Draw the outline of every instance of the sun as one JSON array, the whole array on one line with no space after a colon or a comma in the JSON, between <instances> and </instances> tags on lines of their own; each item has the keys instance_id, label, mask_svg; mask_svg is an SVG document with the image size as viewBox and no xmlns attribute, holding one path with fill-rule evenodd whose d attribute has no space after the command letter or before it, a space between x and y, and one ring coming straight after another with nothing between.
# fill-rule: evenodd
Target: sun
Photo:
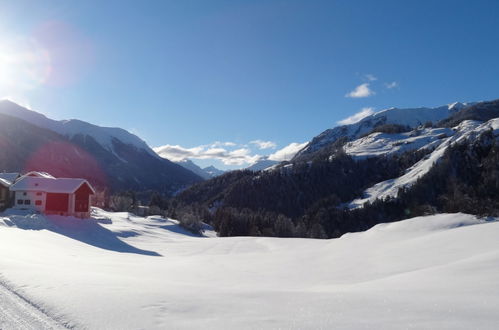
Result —
<instances>
[{"instance_id":1,"label":"sun","mask_svg":"<svg viewBox=\"0 0 499 330\"><path fill-rule=\"evenodd\" d=\"M30 38L21 36L11 37L0 37L0 88L4 93L15 92L20 92L33 89L44 83L47 79L50 73L50 60L48 52L41 47L36 41Z\"/></svg>"}]
</instances>

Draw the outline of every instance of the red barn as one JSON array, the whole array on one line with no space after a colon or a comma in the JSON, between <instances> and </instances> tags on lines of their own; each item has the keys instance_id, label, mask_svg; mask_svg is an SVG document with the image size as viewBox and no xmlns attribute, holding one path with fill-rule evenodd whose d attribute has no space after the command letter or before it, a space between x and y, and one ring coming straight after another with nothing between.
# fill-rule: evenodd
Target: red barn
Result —
<instances>
[{"instance_id":1,"label":"red barn","mask_svg":"<svg viewBox=\"0 0 499 330\"><path fill-rule=\"evenodd\" d=\"M28 209L47 214L53 214L86 218L90 216L90 196L96 193L93 188L85 179L73 178L56 178L48 176L38 176L28 173L17 180L9 189L15 193L14 202L14 208L21 209Z\"/></svg>"}]
</instances>

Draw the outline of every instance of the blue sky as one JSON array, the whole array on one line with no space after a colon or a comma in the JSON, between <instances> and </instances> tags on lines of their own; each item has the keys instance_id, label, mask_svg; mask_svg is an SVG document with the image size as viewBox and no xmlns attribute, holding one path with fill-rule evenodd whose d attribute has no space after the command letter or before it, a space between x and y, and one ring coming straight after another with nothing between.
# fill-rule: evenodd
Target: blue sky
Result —
<instances>
[{"instance_id":1,"label":"blue sky","mask_svg":"<svg viewBox=\"0 0 499 330\"><path fill-rule=\"evenodd\" d=\"M302 143L345 118L365 109L380 110L389 107L435 106L460 101L475 101L499 98L499 27L497 23L498 1L201 1L29 1L0 1L0 55L0 97L8 97L56 119L77 118L100 125L122 127L140 136L153 147L169 145L205 158L211 153L219 158L196 160L201 165L215 164L219 167L229 168L245 166L258 155L272 154L291 143Z\"/></svg>"}]
</instances>

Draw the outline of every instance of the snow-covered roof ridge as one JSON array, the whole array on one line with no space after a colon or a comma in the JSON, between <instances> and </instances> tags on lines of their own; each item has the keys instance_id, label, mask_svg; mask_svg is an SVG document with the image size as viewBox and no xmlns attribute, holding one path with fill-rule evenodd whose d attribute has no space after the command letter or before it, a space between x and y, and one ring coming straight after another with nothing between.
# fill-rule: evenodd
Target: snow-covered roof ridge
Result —
<instances>
[{"instance_id":1,"label":"snow-covered roof ridge","mask_svg":"<svg viewBox=\"0 0 499 330\"><path fill-rule=\"evenodd\" d=\"M46 172L40 171L30 171L20 176L22 177L29 176L33 177L37 177L48 178L55 179L55 177L50 174Z\"/></svg>"},{"instance_id":2,"label":"snow-covered roof ridge","mask_svg":"<svg viewBox=\"0 0 499 330\"><path fill-rule=\"evenodd\" d=\"M105 127L92 124L78 119L62 120L53 120L42 114L32 110L28 109L8 100L0 100L0 113L6 115L18 118L26 121L36 126L51 130L62 135L70 138L79 134L92 136L96 141L106 149L114 151L113 141L114 137L125 144L132 145L137 148L144 150L154 157L160 158L147 144L144 140L122 128L114 127Z\"/></svg>"},{"instance_id":3,"label":"snow-covered roof ridge","mask_svg":"<svg viewBox=\"0 0 499 330\"><path fill-rule=\"evenodd\" d=\"M73 193L86 183L91 190L95 193L95 192L91 185L85 179L77 178L63 178L45 177L27 176L23 176L13 184L10 188L11 191L38 191L54 193Z\"/></svg>"},{"instance_id":4,"label":"snow-covered roof ridge","mask_svg":"<svg viewBox=\"0 0 499 330\"><path fill-rule=\"evenodd\" d=\"M0 178L0 185L1 185L8 188L9 186L10 188L11 182L2 178Z\"/></svg>"},{"instance_id":5,"label":"snow-covered roof ridge","mask_svg":"<svg viewBox=\"0 0 499 330\"><path fill-rule=\"evenodd\" d=\"M19 177L19 173L12 173L0 172L0 181L2 181L4 185L9 185L9 186Z\"/></svg>"}]
</instances>

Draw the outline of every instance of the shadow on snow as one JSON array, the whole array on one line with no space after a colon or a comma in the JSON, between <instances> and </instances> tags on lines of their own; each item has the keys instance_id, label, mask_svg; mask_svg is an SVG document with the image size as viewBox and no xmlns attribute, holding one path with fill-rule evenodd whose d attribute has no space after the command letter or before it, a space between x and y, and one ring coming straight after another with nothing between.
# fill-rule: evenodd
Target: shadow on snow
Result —
<instances>
[{"instance_id":1,"label":"shadow on snow","mask_svg":"<svg viewBox=\"0 0 499 330\"><path fill-rule=\"evenodd\" d=\"M28 230L40 230L45 229L95 247L107 250L123 253L132 253L151 256L162 256L158 253L153 251L144 250L134 247L119 239L118 237L127 237L121 233L116 233L109 230L100 225L98 220L92 218L86 219L79 219L71 217L55 216L41 216L37 215L23 216L18 216L14 215L7 218L0 219L8 226L15 226L18 228Z\"/></svg>"}]
</instances>

